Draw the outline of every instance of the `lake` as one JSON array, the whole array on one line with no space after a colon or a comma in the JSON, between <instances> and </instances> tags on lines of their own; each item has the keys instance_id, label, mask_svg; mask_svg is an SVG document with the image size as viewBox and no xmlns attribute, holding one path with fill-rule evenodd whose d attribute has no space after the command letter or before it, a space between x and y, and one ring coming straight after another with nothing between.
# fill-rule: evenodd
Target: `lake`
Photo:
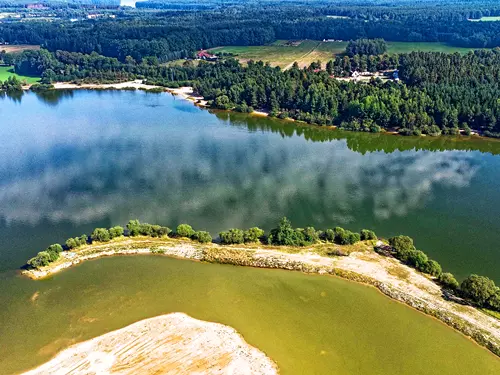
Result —
<instances>
[{"instance_id":1,"label":"lake","mask_svg":"<svg viewBox=\"0 0 500 375\"><path fill-rule=\"evenodd\" d=\"M323 229L339 225L352 230L371 228L384 237L402 233L414 237L416 244L461 279L471 272L488 275L500 283L497 218L500 201L496 186L500 176L500 142L492 140L441 138L411 138L334 131L247 115L203 110L170 95L123 91L66 91L40 96L30 93L12 98L0 97L0 134L2 138L0 179L0 373L10 374L44 361L61 348L148 317L179 310L197 318L229 324L278 362L283 374L323 373L344 374L428 374L438 371L442 374L497 374L500 370L500 360L453 330L378 293L375 289L330 277L308 276L300 273L203 264L150 256L114 258L89 262L44 281L29 281L14 272L29 258L48 245L90 231L99 226L124 225L131 218L174 227L183 221L215 234L232 227L258 226L269 230L285 215L297 226L311 225Z\"/></svg>"},{"instance_id":2,"label":"lake","mask_svg":"<svg viewBox=\"0 0 500 375\"><path fill-rule=\"evenodd\" d=\"M213 235L233 227L260 226L268 231L285 215L298 227L312 225L319 229L342 226L352 230L373 229L383 238L404 233L414 238L416 245L462 279L472 272L493 277L500 285L500 232L498 228L500 165L500 142L493 140L455 140L451 138L410 138L334 131L252 116L220 112L215 115L169 95L126 92L69 91L52 93L46 98L31 93L15 99L0 98L0 135L2 139L0 174L0 270L16 269L37 252L53 242L63 242L68 237L90 232L96 226L124 225L131 218L173 227L182 222L190 223L197 229L210 231Z\"/></svg>"},{"instance_id":3,"label":"lake","mask_svg":"<svg viewBox=\"0 0 500 375\"><path fill-rule=\"evenodd\" d=\"M59 350L69 345L122 327L142 319L170 312L182 311L196 318L226 324L238 330L249 343L257 347L276 361L282 374L385 375L389 374L416 375L440 374L497 375L500 370L500 359L445 325L386 297L373 288L329 276L309 275L291 271L258 269L225 265L207 264L156 256L131 256L110 258L87 262L47 280L39 281L20 279L1 280L0 298L7 311L0 310L0 373L7 374L46 361Z\"/></svg>"}]
</instances>

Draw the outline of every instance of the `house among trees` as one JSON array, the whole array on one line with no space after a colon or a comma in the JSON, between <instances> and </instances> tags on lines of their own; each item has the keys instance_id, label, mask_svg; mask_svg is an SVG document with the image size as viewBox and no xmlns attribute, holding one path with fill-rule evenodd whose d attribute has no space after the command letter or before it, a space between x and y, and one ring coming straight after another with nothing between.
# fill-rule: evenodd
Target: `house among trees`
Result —
<instances>
[{"instance_id":1,"label":"house among trees","mask_svg":"<svg viewBox=\"0 0 500 375\"><path fill-rule=\"evenodd\" d=\"M204 50L200 51L196 55L198 59L209 61L217 61L218 59L219 58L215 55L211 54Z\"/></svg>"}]
</instances>

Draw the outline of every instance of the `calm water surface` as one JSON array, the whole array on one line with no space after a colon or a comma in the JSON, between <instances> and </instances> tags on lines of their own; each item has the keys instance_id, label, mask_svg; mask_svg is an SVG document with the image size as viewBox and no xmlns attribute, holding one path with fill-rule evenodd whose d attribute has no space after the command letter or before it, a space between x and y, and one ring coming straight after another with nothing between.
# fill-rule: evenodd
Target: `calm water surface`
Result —
<instances>
[{"instance_id":1,"label":"calm water surface","mask_svg":"<svg viewBox=\"0 0 500 375\"><path fill-rule=\"evenodd\" d=\"M77 342L120 328L138 320L170 312L182 311L196 318L230 325L239 331L248 342L262 350L277 362L282 374L355 375L458 375L499 375L500 359L441 323L387 298L373 288L327 276L309 276L297 272L258 269L202 263L149 256L111 258L88 262L45 281L7 280L7 288L16 291L15 296L0 289L0 297L7 302L8 314L0 314L0 373L5 374L43 362L60 349Z\"/></svg>"},{"instance_id":2,"label":"calm water surface","mask_svg":"<svg viewBox=\"0 0 500 375\"><path fill-rule=\"evenodd\" d=\"M413 139L393 136L335 132L317 128L299 128L280 121L227 113L213 114L166 94L148 94L141 92L106 92L76 91L54 94L44 99L28 93L18 100L0 98L0 136L3 142L0 153L0 270L14 269L49 243L64 241L67 237L90 232L94 227L124 224L131 218L173 226L184 221L215 235L221 230L258 225L266 229L273 227L282 216L287 215L296 226L312 225L322 229L339 225L354 230L371 227L384 237L402 233L414 237L417 245L461 278L472 272L488 275L500 283L500 233L498 229L500 164L500 141L454 141L450 139Z\"/></svg>"},{"instance_id":3,"label":"calm water surface","mask_svg":"<svg viewBox=\"0 0 500 375\"><path fill-rule=\"evenodd\" d=\"M124 224L131 218L173 226L184 221L215 234L224 229L257 225L269 230L285 214L298 226L332 227L340 225L355 231L368 226L384 237L402 233L415 237L416 244L461 278L472 272L488 275L500 283L500 234L497 223L500 201L497 185L500 175L500 142L478 140L428 139L336 132L243 115L223 113L213 114L164 93L75 91L40 97L30 93L16 99L0 98L0 135L2 139L0 173L0 373L10 373L41 362L74 339L83 340L143 318L173 311L184 311L198 318L228 323L278 362L284 373L384 374L399 373L417 374L444 373L499 374L499 360L444 326L382 296L372 289L330 278L320 278L291 273L197 264L152 257L108 259L89 263L45 281L35 282L16 276L14 270L41 249L54 242L63 242L67 237L90 232L94 227ZM38 291L38 300L30 299Z\"/></svg>"}]
</instances>

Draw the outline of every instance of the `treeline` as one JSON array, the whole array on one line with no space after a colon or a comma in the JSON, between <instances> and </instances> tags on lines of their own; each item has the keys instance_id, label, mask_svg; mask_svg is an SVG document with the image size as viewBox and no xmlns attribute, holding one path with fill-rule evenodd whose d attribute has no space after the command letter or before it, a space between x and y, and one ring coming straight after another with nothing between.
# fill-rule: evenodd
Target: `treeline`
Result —
<instances>
[{"instance_id":1,"label":"treeline","mask_svg":"<svg viewBox=\"0 0 500 375\"><path fill-rule=\"evenodd\" d=\"M235 60L229 59L215 64L202 62L196 67L189 61L182 66L161 66L156 59L145 59L141 64L130 58L126 63L94 53L89 55L59 51L54 54L42 49L38 51L25 51L15 59L15 70L21 74L42 74L42 82L82 80L98 82L113 82L145 77L150 84L171 87L190 85L210 102L213 107L221 109L236 109L245 112L257 109L268 111L273 116L298 120L320 125L335 125L348 130L377 132L383 129L398 130L403 135L430 135L470 133L471 129L488 136L500 136L500 74L500 49L472 52L464 55L427 52L416 52L398 55L360 56L337 58L327 63L327 71L317 71L318 62L307 69L300 69L296 64L289 70L283 71L260 62L249 62L245 68ZM366 84L340 81L332 78L331 74L344 76L354 69L364 69L365 62L370 69L398 68L403 83L375 79Z\"/></svg>"},{"instance_id":2,"label":"treeline","mask_svg":"<svg viewBox=\"0 0 500 375\"><path fill-rule=\"evenodd\" d=\"M22 91L22 83L18 78L14 76L10 76L4 82L0 81L0 91L5 91L9 92L18 91Z\"/></svg>"},{"instance_id":3,"label":"treeline","mask_svg":"<svg viewBox=\"0 0 500 375\"><path fill-rule=\"evenodd\" d=\"M312 227L303 228L293 228L287 219L283 218L277 227L266 236L262 229L255 227L245 230L234 228L224 232L220 232L218 242L225 245L234 244L253 243L260 242L264 244L290 246L305 246L317 243L321 240L342 245L353 244L362 240L376 240L377 238L374 232L366 229L357 234L339 227L329 229L324 232L316 230ZM85 234L77 237L67 239L64 245L58 244L51 245L45 250L40 252L27 262L28 267L36 269L46 266L59 259L60 253L64 250L68 251L95 242L108 242L118 237L127 236L131 237L144 236L156 238L169 237L189 238L202 243L211 243L213 240L209 232L203 231L196 231L188 224L179 224L174 232L168 227L143 223L138 220L130 220L125 228L118 226L110 228L95 228L90 237Z\"/></svg>"},{"instance_id":4,"label":"treeline","mask_svg":"<svg viewBox=\"0 0 500 375\"><path fill-rule=\"evenodd\" d=\"M500 312L500 287L496 286L494 281L486 277L473 274L468 277L459 284L455 278L451 273L443 273L440 264L429 258L423 251L417 250L412 239L407 236L400 235L388 239L391 246L390 253L402 262L422 272L435 277L439 283L460 297L464 298L473 303L474 305ZM381 247L377 252L385 253L385 248Z\"/></svg>"},{"instance_id":5,"label":"treeline","mask_svg":"<svg viewBox=\"0 0 500 375\"><path fill-rule=\"evenodd\" d=\"M387 51L387 44L384 39L359 39L355 40L350 40L346 48L346 52L348 56L361 55L381 55Z\"/></svg>"},{"instance_id":6,"label":"treeline","mask_svg":"<svg viewBox=\"0 0 500 375\"><path fill-rule=\"evenodd\" d=\"M407 236L399 235L388 239L388 245L377 243L374 250L385 256L393 256L405 264L433 277L440 284L451 293L467 300L477 306L500 312L500 288L495 285L494 281L486 277L472 274L460 284L452 274L443 272L441 265L437 261L430 259L422 250L417 250L412 239ZM334 243L340 245L352 245L360 241L374 241L378 239L376 234L370 230L364 229L357 233L338 227L323 231L317 230L313 227L299 228L294 228L289 220L285 217L280 220L278 225L267 234L262 229L255 227L245 230L234 228L219 233L219 238L215 241L223 245L228 245L250 243L259 243L277 246L290 246L295 247L308 246L320 243ZM28 267L36 269L46 266L60 258L61 251L68 251L95 242L105 243L122 236L144 236L156 238L166 237L189 238L204 244L213 242L211 235L205 231L195 231L189 224L179 224L174 232L169 228L164 226L141 223L137 220L130 220L125 228L118 226L110 228L96 228L90 236L84 235L66 240L65 247L59 244L50 245L46 250L40 252L27 262ZM345 255L340 249L329 250L326 255ZM162 251L159 249L152 249L155 254Z\"/></svg>"}]
</instances>

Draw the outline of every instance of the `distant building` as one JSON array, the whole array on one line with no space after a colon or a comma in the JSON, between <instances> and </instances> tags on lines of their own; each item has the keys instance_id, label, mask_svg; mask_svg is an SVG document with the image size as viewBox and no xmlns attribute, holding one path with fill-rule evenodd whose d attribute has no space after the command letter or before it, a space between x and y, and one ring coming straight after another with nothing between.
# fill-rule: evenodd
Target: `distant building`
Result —
<instances>
[{"instance_id":1,"label":"distant building","mask_svg":"<svg viewBox=\"0 0 500 375\"><path fill-rule=\"evenodd\" d=\"M43 5L44 4L35 3L33 4L27 4L26 7L27 9L31 9L44 10L49 8Z\"/></svg>"},{"instance_id":2,"label":"distant building","mask_svg":"<svg viewBox=\"0 0 500 375\"><path fill-rule=\"evenodd\" d=\"M215 61L219 58L215 55L211 54L204 50L198 52L197 55L196 55L198 59L209 61Z\"/></svg>"}]
</instances>

